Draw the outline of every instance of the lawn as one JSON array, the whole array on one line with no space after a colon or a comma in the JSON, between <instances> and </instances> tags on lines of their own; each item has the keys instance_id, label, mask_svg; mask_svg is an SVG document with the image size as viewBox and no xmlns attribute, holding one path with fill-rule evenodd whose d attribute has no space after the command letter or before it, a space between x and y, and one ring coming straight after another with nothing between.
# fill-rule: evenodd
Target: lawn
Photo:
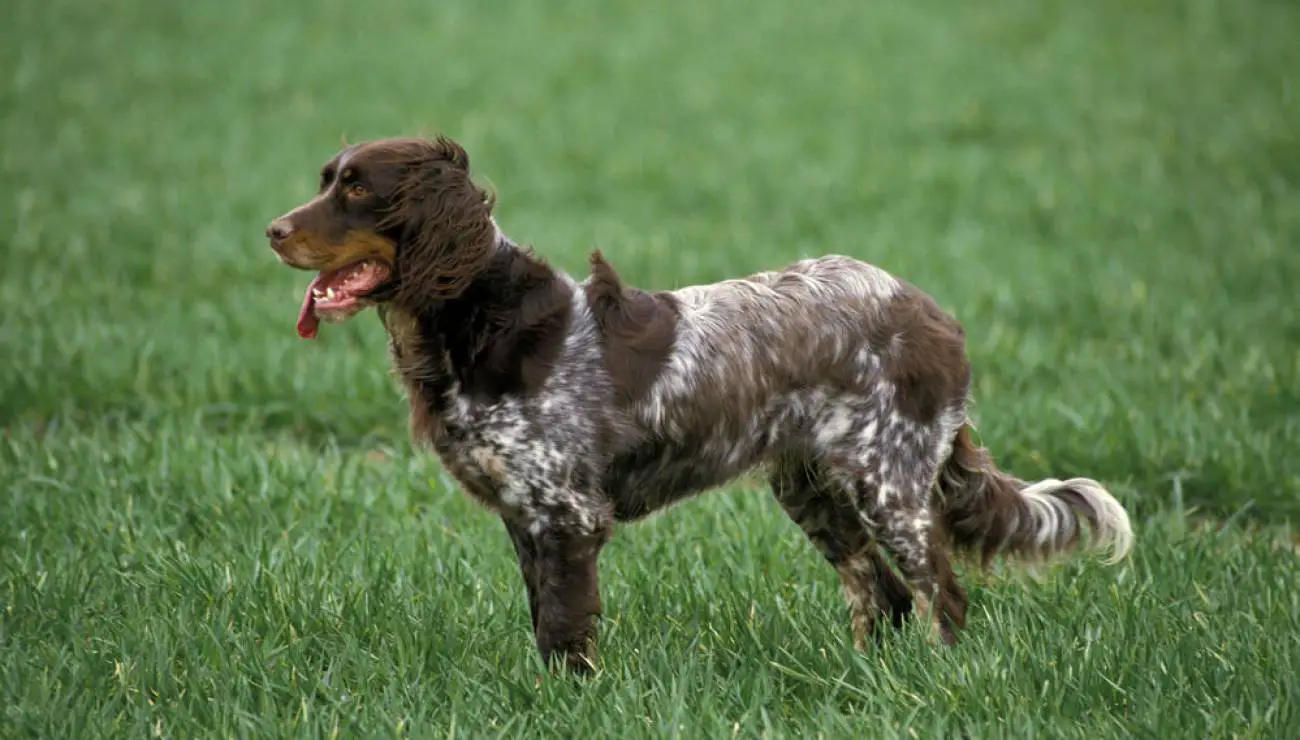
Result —
<instances>
[{"instance_id":1,"label":"lawn","mask_svg":"<svg viewBox=\"0 0 1300 740\"><path fill-rule=\"evenodd\" d=\"M0 630L0 737L1080 737L1300 737L1300 278L1300 5L1272 0L1046 0L823 2L802 9L778 0L551 1L308 3L15 0L0 31ZM311 194L319 165L346 139L441 131L466 144L481 179L499 194L502 227L574 274L598 246L628 280L657 289L722 278L829 251L868 259L926 289L965 323L976 372L976 423L1001 464L1024 477L1091 475L1112 487L1134 516L1137 551L1116 568L1083 559L1030 578L1010 570L960 574L971 591L970 629L955 649L935 648L914 628L855 654L837 578L761 488L738 484L619 532L604 554L601 673L589 681L542 680L513 553L500 522L468 501L432 459L412 453L380 323L370 315L303 343L292 329L306 277L278 265L261 234L268 220Z\"/></svg>"}]
</instances>

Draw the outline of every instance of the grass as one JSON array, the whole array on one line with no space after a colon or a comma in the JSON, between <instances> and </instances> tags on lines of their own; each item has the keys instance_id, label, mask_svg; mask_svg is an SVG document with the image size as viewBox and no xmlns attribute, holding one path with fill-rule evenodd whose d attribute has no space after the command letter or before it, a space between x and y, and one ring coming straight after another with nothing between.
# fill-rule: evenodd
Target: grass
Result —
<instances>
[{"instance_id":1,"label":"grass","mask_svg":"<svg viewBox=\"0 0 1300 740\"><path fill-rule=\"evenodd\" d=\"M301 3L17 0L0 35L0 229L4 268L0 274L0 737L392 736L1285 737L1300 731L1300 566L1293 526L1300 511L1300 146L1299 7L1265 0L887 2L635 2ZM504 228L574 273L598 245L629 279L653 288L721 278L832 250L872 260L930 291L969 328L981 435L1005 466L1026 477L1092 475L1111 485L1134 514L1139 548L1121 567L1070 563L1034 583L1006 572L962 575L972 592L972 630L955 650L936 650L910 629L865 655L852 652L837 580L764 492L742 487L706 496L618 534L603 560L602 674L588 682L541 681L511 550L499 523L460 494L432 459L412 455L379 324L370 316L303 344L292 332L303 277L277 265L260 234L266 222L311 191L317 167L343 139L439 131L456 136L500 197Z\"/></svg>"}]
</instances>

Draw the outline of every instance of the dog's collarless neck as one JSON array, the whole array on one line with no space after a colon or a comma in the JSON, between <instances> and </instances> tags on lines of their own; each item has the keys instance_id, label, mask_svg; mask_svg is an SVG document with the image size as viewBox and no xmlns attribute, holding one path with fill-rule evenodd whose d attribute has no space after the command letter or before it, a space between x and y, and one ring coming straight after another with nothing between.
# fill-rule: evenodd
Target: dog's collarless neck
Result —
<instances>
[{"instance_id":1,"label":"dog's collarless neck","mask_svg":"<svg viewBox=\"0 0 1300 740\"><path fill-rule=\"evenodd\" d=\"M418 335L418 376L431 382L436 375L451 382L461 394L483 397L530 393L538 389L547 376L563 345L573 311L573 283L529 250L521 247L498 231L496 251L483 270L458 295L434 302L417 311L394 305L395 310L409 316L411 327ZM395 342L394 323L385 318L385 324Z\"/></svg>"}]
</instances>

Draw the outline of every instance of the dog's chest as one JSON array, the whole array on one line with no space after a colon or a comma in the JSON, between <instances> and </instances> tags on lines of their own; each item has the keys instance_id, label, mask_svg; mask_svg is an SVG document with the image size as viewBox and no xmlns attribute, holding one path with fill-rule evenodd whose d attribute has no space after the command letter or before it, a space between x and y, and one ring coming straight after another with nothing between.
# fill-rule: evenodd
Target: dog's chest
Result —
<instances>
[{"instance_id":1,"label":"dog's chest","mask_svg":"<svg viewBox=\"0 0 1300 740\"><path fill-rule=\"evenodd\" d=\"M510 440L496 434L480 434L477 430L453 425L434 441L433 447L444 469L471 495L490 508L499 510L504 507L503 489L511 483L508 471Z\"/></svg>"},{"instance_id":2,"label":"dog's chest","mask_svg":"<svg viewBox=\"0 0 1300 740\"><path fill-rule=\"evenodd\" d=\"M403 383L410 406L411 432L417 442L430 445L444 467L475 499L498 511L518 509L536 497L595 479L598 411L592 400L591 382L583 383L563 360L543 387L528 392L500 394L479 388L468 391L459 381L440 339L426 336L416 319L392 309L382 316L388 335L394 373Z\"/></svg>"},{"instance_id":3,"label":"dog's chest","mask_svg":"<svg viewBox=\"0 0 1300 740\"><path fill-rule=\"evenodd\" d=\"M445 417L443 432L434 443L434 449L444 468L460 482L464 489L489 507L502 512L520 513L540 498L551 496L582 478L583 458L572 454L572 447L564 444L568 430L554 428L548 436L534 407L520 399L510 399L489 403L479 403L458 396L453 410Z\"/></svg>"}]
</instances>

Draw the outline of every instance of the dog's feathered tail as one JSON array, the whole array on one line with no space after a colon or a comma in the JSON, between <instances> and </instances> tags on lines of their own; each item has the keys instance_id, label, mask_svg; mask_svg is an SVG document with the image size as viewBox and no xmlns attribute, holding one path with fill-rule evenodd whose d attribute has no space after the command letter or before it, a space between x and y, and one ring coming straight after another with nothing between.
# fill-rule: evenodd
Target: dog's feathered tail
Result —
<instances>
[{"instance_id":1,"label":"dog's feathered tail","mask_svg":"<svg viewBox=\"0 0 1300 740\"><path fill-rule=\"evenodd\" d=\"M1111 549L1107 563L1117 563L1130 552L1134 539L1128 515L1120 503L1096 481L1084 478L1064 480L1048 479L1028 484L998 469L987 451L974 444L968 423L957 430L951 451L938 476L939 500L947 532L956 553L973 556L983 567L999 554L1028 562L1042 562L1069 551Z\"/></svg>"}]
</instances>

